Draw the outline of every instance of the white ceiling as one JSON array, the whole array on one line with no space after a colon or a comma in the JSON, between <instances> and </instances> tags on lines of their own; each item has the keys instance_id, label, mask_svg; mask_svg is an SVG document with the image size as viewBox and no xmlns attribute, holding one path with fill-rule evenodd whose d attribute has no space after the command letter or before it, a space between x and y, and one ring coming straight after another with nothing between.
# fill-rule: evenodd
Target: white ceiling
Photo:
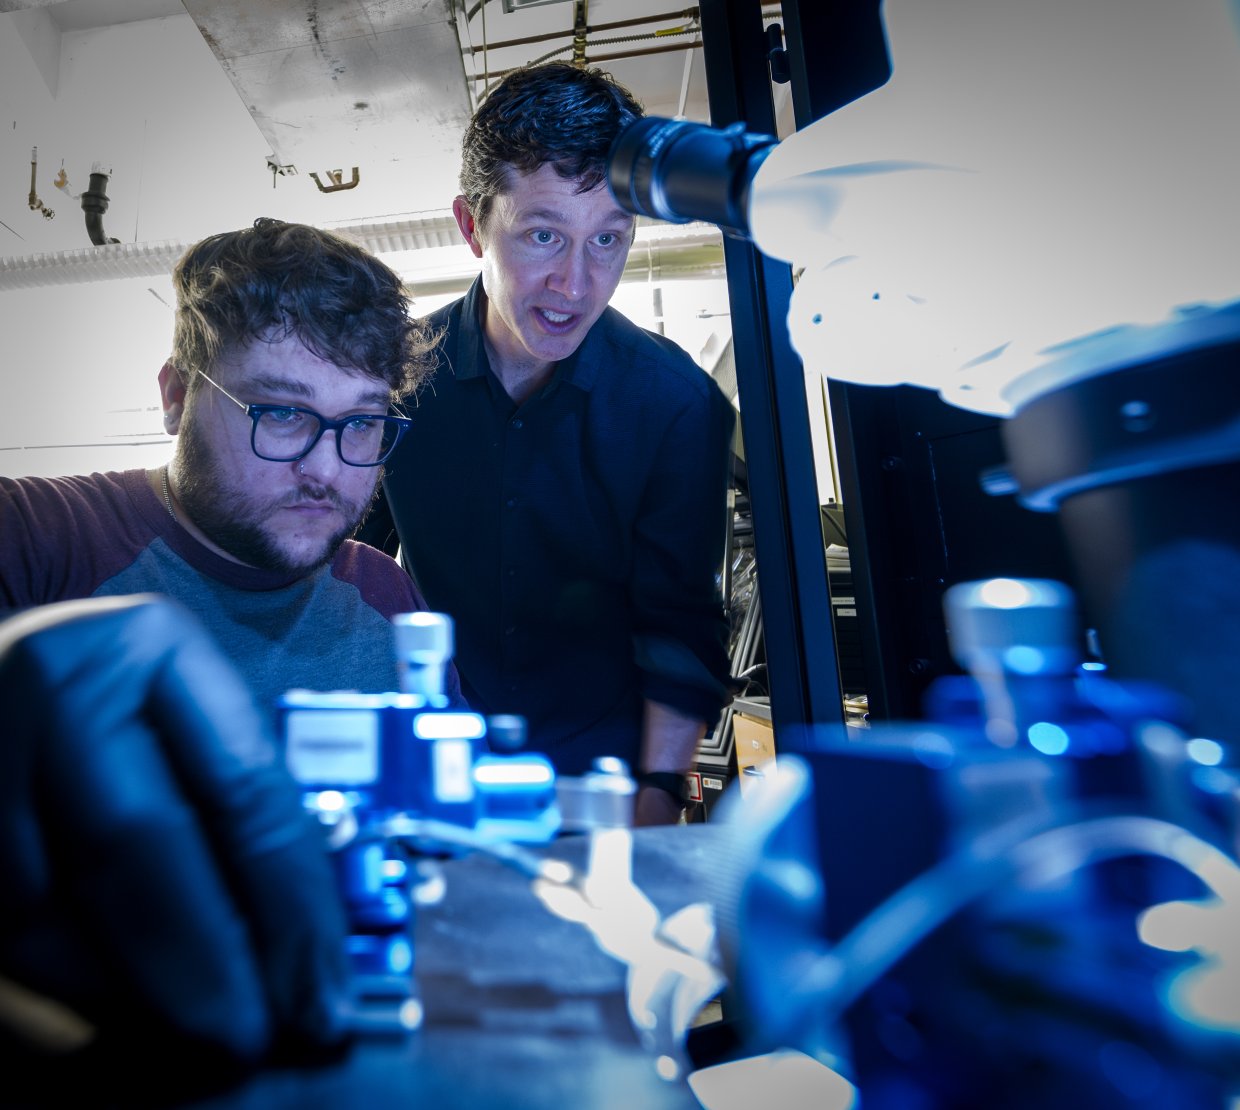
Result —
<instances>
[{"instance_id":1,"label":"white ceiling","mask_svg":"<svg viewBox=\"0 0 1240 1110\"><path fill-rule=\"evenodd\" d=\"M674 0L554 0L508 10L515 0L187 0L0 0L0 222L0 259L91 247L78 199L96 162L111 171L104 229L123 243L184 242L265 214L329 225L447 209L456 190L460 132L488 79L535 58L573 58L575 15L586 15L585 59L608 69L635 92L651 114L707 119L704 70L694 16ZM31 150L38 147L35 197L51 218L30 205ZM314 185L350 184L357 166L358 186L323 193Z\"/></svg>"}]
</instances>

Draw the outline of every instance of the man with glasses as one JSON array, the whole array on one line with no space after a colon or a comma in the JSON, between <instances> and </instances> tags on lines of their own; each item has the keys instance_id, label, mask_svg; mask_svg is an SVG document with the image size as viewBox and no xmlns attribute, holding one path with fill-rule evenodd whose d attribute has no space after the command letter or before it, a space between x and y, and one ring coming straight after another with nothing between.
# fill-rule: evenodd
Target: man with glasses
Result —
<instances>
[{"instance_id":1,"label":"man with glasses","mask_svg":"<svg viewBox=\"0 0 1240 1110\"><path fill-rule=\"evenodd\" d=\"M173 597L196 615L249 682L260 704L268 708L288 688L380 692L397 688L390 617L427 607L406 573L388 557L350 539L374 499L383 466L410 424L392 409L394 399L415 390L425 373L426 336L410 316L398 275L354 244L311 227L260 218L253 227L210 237L189 250L175 268L176 314L172 355L159 374L165 428L178 439L172 463L155 470L48 479L0 480L0 608L21 608L65 599L153 592ZM450 694L459 695L453 671Z\"/></svg>"},{"instance_id":2,"label":"man with glasses","mask_svg":"<svg viewBox=\"0 0 1240 1110\"><path fill-rule=\"evenodd\" d=\"M310 227L261 218L250 228L213 236L190 248L174 270L176 302L172 355L159 373L165 428L178 439L169 467L51 479L0 479L0 609L22 610L0 623L0 702L7 716L0 752L0 868L6 880L5 914L0 915L0 1060L21 1062L5 1071L6 1087L25 1106L47 1102L170 1105L269 1060L328 1059L345 1041L345 925L322 842L279 758L273 735L273 700L288 689L388 691L398 687L391 616L426 607L407 574L389 557L349 538L374 498L383 465L410 423L390 407L422 379L428 339L414 321L398 276L354 244ZM452 671L447 692L460 697Z\"/></svg>"}]
</instances>

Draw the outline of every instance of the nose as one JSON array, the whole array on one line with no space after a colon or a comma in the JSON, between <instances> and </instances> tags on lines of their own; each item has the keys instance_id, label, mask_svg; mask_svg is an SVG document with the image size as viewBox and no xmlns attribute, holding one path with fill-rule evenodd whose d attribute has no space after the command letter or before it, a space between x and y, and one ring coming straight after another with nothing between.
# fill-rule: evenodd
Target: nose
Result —
<instances>
[{"instance_id":1,"label":"nose","mask_svg":"<svg viewBox=\"0 0 1240 1110\"><path fill-rule=\"evenodd\" d=\"M587 294L591 283L590 262L584 245L578 248L571 248L563 253L548 277L548 286L550 290L572 301L579 301Z\"/></svg>"},{"instance_id":2,"label":"nose","mask_svg":"<svg viewBox=\"0 0 1240 1110\"><path fill-rule=\"evenodd\" d=\"M345 464L338 454L334 431L326 430L321 436L309 453L292 464L298 473L321 484L330 484L339 474Z\"/></svg>"}]
</instances>

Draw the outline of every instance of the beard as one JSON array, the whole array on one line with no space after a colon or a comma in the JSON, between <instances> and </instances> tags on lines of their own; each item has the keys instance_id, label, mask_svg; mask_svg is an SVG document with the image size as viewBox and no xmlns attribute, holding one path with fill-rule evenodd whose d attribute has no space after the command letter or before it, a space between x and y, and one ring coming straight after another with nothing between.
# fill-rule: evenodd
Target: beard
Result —
<instances>
[{"instance_id":1,"label":"beard","mask_svg":"<svg viewBox=\"0 0 1240 1110\"><path fill-rule=\"evenodd\" d=\"M331 562L345 540L354 534L381 493L382 467L375 467L376 480L369 498L362 502L347 501L336 491L303 477L298 491L267 500L258 495L229 486L209 445L196 431L192 419L183 425L178 438L176 495L187 515L212 542L241 562L260 569L304 576ZM325 539L317 552L295 555L282 548L278 534L269 523L278 509L297 504L331 505L342 515L344 523L335 533Z\"/></svg>"}]
</instances>

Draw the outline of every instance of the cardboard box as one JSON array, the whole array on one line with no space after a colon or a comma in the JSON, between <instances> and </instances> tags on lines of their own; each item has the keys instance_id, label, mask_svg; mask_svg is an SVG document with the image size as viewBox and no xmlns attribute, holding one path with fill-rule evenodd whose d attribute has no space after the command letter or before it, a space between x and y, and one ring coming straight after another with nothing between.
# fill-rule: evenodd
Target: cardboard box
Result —
<instances>
[{"instance_id":1,"label":"cardboard box","mask_svg":"<svg viewBox=\"0 0 1240 1110\"><path fill-rule=\"evenodd\" d=\"M739 712L733 715L732 721L738 774L740 778L740 789L742 796L761 783L765 764L771 763L773 769L776 754L773 728L770 721Z\"/></svg>"}]
</instances>

